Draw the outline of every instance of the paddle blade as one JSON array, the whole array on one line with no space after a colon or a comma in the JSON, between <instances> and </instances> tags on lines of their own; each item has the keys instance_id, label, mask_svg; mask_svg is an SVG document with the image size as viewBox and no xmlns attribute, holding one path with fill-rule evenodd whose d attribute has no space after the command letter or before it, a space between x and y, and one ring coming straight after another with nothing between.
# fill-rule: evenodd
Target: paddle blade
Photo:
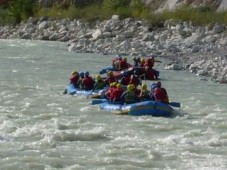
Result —
<instances>
[{"instance_id":1,"label":"paddle blade","mask_svg":"<svg viewBox=\"0 0 227 170\"><path fill-rule=\"evenodd\" d=\"M91 103L91 105L95 105L100 104L107 101L105 100L107 99L93 99Z\"/></svg>"},{"instance_id":2,"label":"paddle blade","mask_svg":"<svg viewBox=\"0 0 227 170\"><path fill-rule=\"evenodd\" d=\"M113 111L111 112L117 115L128 115L128 112L130 111L126 110L121 110L117 111Z\"/></svg>"},{"instance_id":3,"label":"paddle blade","mask_svg":"<svg viewBox=\"0 0 227 170\"><path fill-rule=\"evenodd\" d=\"M177 102L170 102L169 105L171 106L180 108L181 107L181 103Z\"/></svg>"},{"instance_id":4,"label":"paddle blade","mask_svg":"<svg viewBox=\"0 0 227 170\"><path fill-rule=\"evenodd\" d=\"M99 94L94 94L89 97L95 99L100 99L101 97L101 95Z\"/></svg>"}]
</instances>

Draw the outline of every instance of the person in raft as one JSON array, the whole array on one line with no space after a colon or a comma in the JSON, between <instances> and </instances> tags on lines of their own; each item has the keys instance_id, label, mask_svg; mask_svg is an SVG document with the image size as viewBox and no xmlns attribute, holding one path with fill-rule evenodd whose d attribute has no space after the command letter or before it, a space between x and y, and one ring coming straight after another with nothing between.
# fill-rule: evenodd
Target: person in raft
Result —
<instances>
[{"instance_id":1,"label":"person in raft","mask_svg":"<svg viewBox=\"0 0 227 170\"><path fill-rule=\"evenodd\" d=\"M97 75L96 78L96 80L92 91L103 89L105 87L105 83L103 79L102 80L101 75Z\"/></svg>"},{"instance_id":2,"label":"person in raft","mask_svg":"<svg viewBox=\"0 0 227 170\"><path fill-rule=\"evenodd\" d=\"M112 61L112 65L115 71L118 71L120 68L120 62L122 61L122 57L121 54L118 54Z\"/></svg>"},{"instance_id":3,"label":"person in raft","mask_svg":"<svg viewBox=\"0 0 227 170\"><path fill-rule=\"evenodd\" d=\"M150 96L150 92L147 88L147 85L146 84L142 84L141 89L139 96L140 101L146 101L151 100Z\"/></svg>"},{"instance_id":4,"label":"person in raft","mask_svg":"<svg viewBox=\"0 0 227 170\"><path fill-rule=\"evenodd\" d=\"M158 60L155 59L156 55L152 54L147 58L145 60L144 67L146 67L153 68L155 63L156 62L160 62L162 61Z\"/></svg>"},{"instance_id":5,"label":"person in raft","mask_svg":"<svg viewBox=\"0 0 227 170\"><path fill-rule=\"evenodd\" d=\"M127 87L126 91L122 94L121 99L125 102L123 103L130 104L134 103L138 101L137 98L137 90L136 92L134 84L129 84Z\"/></svg>"},{"instance_id":6,"label":"person in raft","mask_svg":"<svg viewBox=\"0 0 227 170\"><path fill-rule=\"evenodd\" d=\"M130 79L129 84L134 84L135 87L139 87L137 86L142 85L142 81L139 76L135 73L131 75ZM135 69L135 71L136 71L136 70Z\"/></svg>"},{"instance_id":7,"label":"person in raft","mask_svg":"<svg viewBox=\"0 0 227 170\"><path fill-rule=\"evenodd\" d=\"M107 76L105 80L104 81L107 86L110 86L111 83L115 82L115 77L113 75L113 71L109 71L107 74Z\"/></svg>"},{"instance_id":8,"label":"person in raft","mask_svg":"<svg viewBox=\"0 0 227 170\"><path fill-rule=\"evenodd\" d=\"M158 81L156 84L156 89L155 87L152 93L153 98L154 96L155 101L157 101L162 102L167 104L169 103L169 99L166 89L162 87L161 81Z\"/></svg>"},{"instance_id":9,"label":"person in raft","mask_svg":"<svg viewBox=\"0 0 227 170\"><path fill-rule=\"evenodd\" d=\"M79 73L77 71L73 71L71 74L70 79L70 84L73 84L75 88L77 88L79 77Z\"/></svg>"},{"instance_id":10,"label":"person in raft","mask_svg":"<svg viewBox=\"0 0 227 170\"><path fill-rule=\"evenodd\" d=\"M119 82L116 87L117 88L114 88L112 92L113 98L112 102L116 103L123 102L123 101L121 97L124 92L124 91L121 84Z\"/></svg>"},{"instance_id":11,"label":"person in raft","mask_svg":"<svg viewBox=\"0 0 227 170\"><path fill-rule=\"evenodd\" d=\"M79 75L79 79L77 83L77 87L81 89L85 88L83 86L82 80L83 82L84 76L84 72L80 72Z\"/></svg>"},{"instance_id":12,"label":"person in raft","mask_svg":"<svg viewBox=\"0 0 227 170\"><path fill-rule=\"evenodd\" d=\"M118 83L116 82L114 82L110 84L108 90L105 92L104 97L109 101L113 101L114 97L113 99L113 92L116 88Z\"/></svg>"},{"instance_id":13,"label":"person in raft","mask_svg":"<svg viewBox=\"0 0 227 170\"><path fill-rule=\"evenodd\" d=\"M130 84L131 78L129 74L128 75L127 71L124 71L122 76L124 76L120 79L120 83L124 86L126 86Z\"/></svg>"},{"instance_id":14,"label":"person in raft","mask_svg":"<svg viewBox=\"0 0 227 170\"><path fill-rule=\"evenodd\" d=\"M127 57L124 57L121 61L120 59L119 66L119 71L127 69L129 66L129 64L127 62Z\"/></svg>"},{"instance_id":15,"label":"person in raft","mask_svg":"<svg viewBox=\"0 0 227 170\"><path fill-rule=\"evenodd\" d=\"M94 85L94 80L89 76L89 72L88 71L84 73L86 74L83 76L85 76L83 80L82 79L83 88L86 90L92 90Z\"/></svg>"}]
</instances>

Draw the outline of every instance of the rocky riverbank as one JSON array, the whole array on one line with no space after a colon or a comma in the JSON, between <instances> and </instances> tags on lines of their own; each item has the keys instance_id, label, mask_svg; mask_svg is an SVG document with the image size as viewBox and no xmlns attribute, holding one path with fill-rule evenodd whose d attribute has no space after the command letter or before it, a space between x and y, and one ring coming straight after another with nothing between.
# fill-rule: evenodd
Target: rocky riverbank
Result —
<instances>
[{"instance_id":1,"label":"rocky riverbank","mask_svg":"<svg viewBox=\"0 0 227 170\"><path fill-rule=\"evenodd\" d=\"M91 53L112 54L114 55L120 53L130 56L146 56L152 53L163 59L168 59L172 62L166 66L166 69L176 69L174 70L184 69L190 72L202 76L204 80L211 80L223 83L227 83L227 59L226 52L227 48L226 29L226 25L216 24L211 24L205 27L195 26L187 22L178 22L170 20L162 24L158 27L154 27L143 21L136 21L130 18L128 18L120 21L119 16L115 15L110 19L102 22L97 21L96 23L87 23L80 20L74 20L72 21L68 19L56 20L46 17L38 18L31 18L27 21L15 26L0 26L0 38L5 39L28 39L37 40L58 41L67 42L67 49L79 53Z\"/></svg>"}]
</instances>

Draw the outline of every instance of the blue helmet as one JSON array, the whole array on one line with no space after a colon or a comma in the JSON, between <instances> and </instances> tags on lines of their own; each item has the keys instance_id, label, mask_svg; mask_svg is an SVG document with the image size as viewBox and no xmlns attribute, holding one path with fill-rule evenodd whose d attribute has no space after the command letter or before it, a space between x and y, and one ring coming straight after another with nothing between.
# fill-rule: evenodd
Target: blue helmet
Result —
<instances>
[{"instance_id":1,"label":"blue helmet","mask_svg":"<svg viewBox=\"0 0 227 170\"><path fill-rule=\"evenodd\" d=\"M151 83L150 88L151 86L152 91L153 90L157 87L157 84L155 83Z\"/></svg>"},{"instance_id":2,"label":"blue helmet","mask_svg":"<svg viewBox=\"0 0 227 170\"><path fill-rule=\"evenodd\" d=\"M89 76L89 72L87 70L85 73L86 78L87 77Z\"/></svg>"},{"instance_id":3,"label":"blue helmet","mask_svg":"<svg viewBox=\"0 0 227 170\"><path fill-rule=\"evenodd\" d=\"M83 79L84 75L84 72L80 72L79 74L81 78L82 77Z\"/></svg>"}]
</instances>

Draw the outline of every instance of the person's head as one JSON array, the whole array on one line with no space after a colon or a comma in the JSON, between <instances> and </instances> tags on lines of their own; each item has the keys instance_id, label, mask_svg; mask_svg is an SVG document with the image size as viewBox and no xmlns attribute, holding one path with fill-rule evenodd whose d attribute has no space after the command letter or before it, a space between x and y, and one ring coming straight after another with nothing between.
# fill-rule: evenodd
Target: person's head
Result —
<instances>
[{"instance_id":1,"label":"person's head","mask_svg":"<svg viewBox=\"0 0 227 170\"><path fill-rule=\"evenodd\" d=\"M79 74L81 78L84 78L84 72L80 72L80 74Z\"/></svg>"},{"instance_id":2,"label":"person's head","mask_svg":"<svg viewBox=\"0 0 227 170\"><path fill-rule=\"evenodd\" d=\"M122 86L119 82L117 85L117 89L122 89Z\"/></svg>"},{"instance_id":3,"label":"person's head","mask_svg":"<svg viewBox=\"0 0 227 170\"><path fill-rule=\"evenodd\" d=\"M85 73L85 77L88 77L89 76L89 72L87 70Z\"/></svg>"},{"instance_id":4,"label":"person's head","mask_svg":"<svg viewBox=\"0 0 227 170\"><path fill-rule=\"evenodd\" d=\"M123 61L127 62L127 57L125 57L124 56Z\"/></svg>"},{"instance_id":5,"label":"person's head","mask_svg":"<svg viewBox=\"0 0 227 170\"><path fill-rule=\"evenodd\" d=\"M157 81L156 85L157 83L157 87L161 87L161 81Z\"/></svg>"},{"instance_id":6,"label":"person's head","mask_svg":"<svg viewBox=\"0 0 227 170\"><path fill-rule=\"evenodd\" d=\"M153 54L151 54L148 59L149 60L154 61L155 55Z\"/></svg>"},{"instance_id":7,"label":"person's head","mask_svg":"<svg viewBox=\"0 0 227 170\"><path fill-rule=\"evenodd\" d=\"M101 80L101 75L97 75L96 78L97 81Z\"/></svg>"},{"instance_id":8,"label":"person's head","mask_svg":"<svg viewBox=\"0 0 227 170\"><path fill-rule=\"evenodd\" d=\"M138 64L139 62L140 64L141 59L139 56L137 59Z\"/></svg>"},{"instance_id":9,"label":"person's head","mask_svg":"<svg viewBox=\"0 0 227 170\"><path fill-rule=\"evenodd\" d=\"M132 91L133 89L132 84L129 84L127 87L127 91Z\"/></svg>"},{"instance_id":10,"label":"person's head","mask_svg":"<svg viewBox=\"0 0 227 170\"><path fill-rule=\"evenodd\" d=\"M113 76L113 71L108 71L108 76Z\"/></svg>"},{"instance_id":11,"label":"person's head","mask_svg":"<svg viewBox=\"0 0 227 170\"><path fill-rule=\"evenodd\" d=\"M109 83L111 84L108 86L113 87L113 83Z\"/></svg>"},{"instance_id":12,"label":"person's head","mask_svg":"<svg viewBox=\"0 0 227 170\"><path fill-rule=\"evenodd\" d=\"M113 86L111 87L117 87L118 82L117 84L117 82L113 82Z\"/></svg>"},{"instance_id":13,"label":"person's head","mask_svg":"<svg viewBox=\"0 0 227 170\"><path fill-rule=\"evenodd\" d=\"M151 83L151 87L150 85L152 91L153 90L157 87L157 84L155 83Z\"/></svg>"},{"instance_id":14,"label":"person's head","mask_svg":"<svg viewBox=\"0 0 227 170\"><path fill-rule=\"evenodd\" d=\"M142 84L142 88L141 86L142 90L147 90L147 85L146 84Z\"/></svg>"},{"instance_id":15,"label":"person's head","mask_svg":"<svg viewBox=\"0 0 227 170\"><path fill-rule=\"evenodd\" d=\"M76 71L74 71L70 74L74 76L78 74L78 72Z\"/></svg>"},{"instance_id":16,"label":"person's head","mask_svg":"<svg viewBox=\"0 0 227 170\"><path fill-rule=\"evenodd\" d=\"M145 59L143 58L141 58L140 62L143 63L145 63Z\"/></svg>"}]
</instances>

